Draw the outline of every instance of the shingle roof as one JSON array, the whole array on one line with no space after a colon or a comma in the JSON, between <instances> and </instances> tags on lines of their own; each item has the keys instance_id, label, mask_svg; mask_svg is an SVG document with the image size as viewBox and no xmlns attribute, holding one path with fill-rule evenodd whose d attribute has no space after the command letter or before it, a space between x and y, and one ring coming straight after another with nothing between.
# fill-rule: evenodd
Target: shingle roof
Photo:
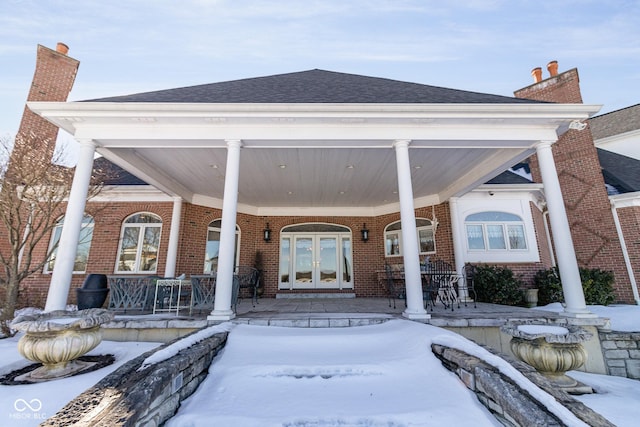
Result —
<instances>
[{"instance_id":1,"label":"shingle roof","mask_svg":"<svg viewBox=\"0 0 640 427\"><path fill-rule=\"evenodd\" d=\"M533 182L528 179L509 170L507 170L490 180L485 183L488 184L530 184Z\"/></svg>"},{"instance_id":2,"label":"shingle roof","mask_svg":"<svg viewBox=\"0 0 640 427\"><path fill-rule=\"evenodd\" d=\"M594 117L589 120L591 130L594 140L600 139L640 129L640 103L632 106Z\"/></svg>"},{"instance_id":3,"label":"shingle roof","mask_svg":"<svg viewBox=\"0 0 640 427\"><path fill-rule=\"evenodd\" d=\"M89 100L91 102L143 102L166 103L402 103L540 103L538 101L458 90L401 81L314 69L313 70L208 84L121 96Z\"/></svg>"},{"instance_id":4,"label":"shingle roof","mask_svg":"<svg viewBox=\"0 0 640 427\"><path fill-rule=\"evenodd\" d=\"M98 172L103 179L103 184L108 185L144 185L148 184L132 174L121 168L110 161L103 157L99 157L94 160L94 166L93 164L94 171Z\"/></svg>"},{"instance_id":5,"label":"shingle roof","mask_svg":"<svg viewBox=\"0 0 640 427\"><path fill-rule=\"evenodd\" d=\"M601 165L605 183L615 188L619 193L623 193L640 191L640 161L636 159L599 148L597 149L599 160Z\"/></svg>"}]
</instances>

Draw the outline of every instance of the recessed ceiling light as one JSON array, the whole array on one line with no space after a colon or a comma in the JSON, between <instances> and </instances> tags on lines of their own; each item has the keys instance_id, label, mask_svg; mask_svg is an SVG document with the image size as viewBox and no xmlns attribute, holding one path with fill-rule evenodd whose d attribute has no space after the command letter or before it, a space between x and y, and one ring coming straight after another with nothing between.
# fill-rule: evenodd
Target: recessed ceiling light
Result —
<instances>
[{"instance_id":1,"label":"recessed ceiling light","mask_svg":"<svg viewBox=\"0 0 640 427\"><path fill-rule=\"evenodd\" d=\"M287 191L289 192L286 194L291 195L294 193L292 191Z\"/></svg>"},{"instance_id":2,"label":"recessed ceiling light","mask_svg":"<svg viewBox=\"0 0 640 427\"><path fill-rule=\"evenodd\" d=\"M218 165L216 164L210 164L209 166L214 169L218 169Z\"/></svg>"},{"instance_id":3,"label":"recessed ceiling light","mask_svg":"<svg viewBox=\"0 0 640 427\"><path fill-rule=\"evenodd\" d=\"M421 169L422 166L418 165L413 167L415 168L413 169Z\"/></svg>"},{"instance_id":4,"label":"recessed ceiling light","mask_svg":"<svg viewBox=\"0 0 640 427\"><path fill-rule=\"evenodd\" d=\"M282 164L280 165L279 166L280 169L285 169L286 167L286 165L284 164Z\"/></svg>"},{"instance_id":5,"label":"recessed ceiling light","mask_svg":"<svg viewBox=\"0 0 640 427\"><path fill-rule=\"evenodd\" d=\"M350 164L348 166L347 164L347 169L354 169L354 165Z\"/></svg>"},{"instance_id":6,"label":"recessed ceiling light","mask_svg":"<svg viewBox=\"0 0 640 427\"><path fill-rule=\"evenodd\" d=\"M345 193L345 191L339 191L339 194L344 195Z\"/></svg>"}]
</instances>

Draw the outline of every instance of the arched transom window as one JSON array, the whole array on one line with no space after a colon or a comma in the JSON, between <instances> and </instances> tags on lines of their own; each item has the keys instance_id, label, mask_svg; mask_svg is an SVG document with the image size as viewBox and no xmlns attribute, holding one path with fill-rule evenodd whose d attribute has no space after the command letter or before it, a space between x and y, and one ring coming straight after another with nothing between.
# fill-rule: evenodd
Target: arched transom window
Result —
<instances>
[{"instance_id":1,"label":"arched transom window","mask_svg":"<svg viewBox=\"0 0 640 427\"><path fill-rule=\"evenodd\" d=\"M416 231L418 235L418 238L420 254L430 254L435 253L435 248L434 229L432 221L422 218L416 218ZM385 237L385 256L389 257L402 255L402 243L401 222L397 221L388 225L385 229L384 235Z\"/></svg>"},{"instance_id":2,"label":"arched transom window","mask_svg":"<svg viewBox=\"0 0 640 427\"><path fill-rule=\"evenodd\" d=\"M157 215L150 213L137 213L128 217L124 222L122 227L116 272L125 273L155 273L157 268L157 263L162 223L161 218Z\"/></svg>"}]
</instances>

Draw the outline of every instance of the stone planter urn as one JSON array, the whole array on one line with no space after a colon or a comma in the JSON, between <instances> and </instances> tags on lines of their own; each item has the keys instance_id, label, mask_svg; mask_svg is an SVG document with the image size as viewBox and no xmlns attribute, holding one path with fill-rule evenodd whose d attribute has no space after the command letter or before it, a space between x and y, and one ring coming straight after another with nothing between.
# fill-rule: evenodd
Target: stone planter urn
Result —
<instances>
[{"instance_id":1,"label":"stone planter urn","mask_svg":"<svg viewBox=\"0 0 640 427\"><path fill-rule=\"evenodd\" d=\"M25 333L18 343L18 350L24 358L44 364L30 373L29 377L34 380L46 380L66 377L85 369L88 364L76 359L93 349L101 342L102 338L101 324L113 321L114 314L105 309L91 309L76 311L56 311L34 315L17 316L12 323L11 328Z\"/></svg>"},{"instance_id":2,"label":"stone planter urn","mask_svg":"<svg viewBox=\"0 0 640 427\"><path fill-rule=\"evenodd\" d=\"M525 289L524 294L525 302L528 308L536 307L538 302L538 291L540 290L533 288L535 289Z\"/></svg>"},{"instance_id":3,"label":"stone planter urn","mask_svg":"<svg viewBox=\"0 0 640 427\"><path fill-rule=\"evenodd\" d=\"M580 389L585 387L565 374L568 371L577 369L587 361L587 353L581 343L591 338L592 334L579 327L569 326L565 327L549 325L509 323L501 328L502 332L512 336L510 347L516 357L533 367L553 384L570 392L582 393L590 391Z\"/></svg>"}]
</instances>

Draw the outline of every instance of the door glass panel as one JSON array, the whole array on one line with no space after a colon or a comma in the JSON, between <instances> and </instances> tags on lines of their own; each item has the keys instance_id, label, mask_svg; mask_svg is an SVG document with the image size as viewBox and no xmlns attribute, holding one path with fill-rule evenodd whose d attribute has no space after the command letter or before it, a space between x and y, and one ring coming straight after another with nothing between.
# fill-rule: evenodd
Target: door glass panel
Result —
<instances>
[{"instance_id":1,"label":"door glass panel","mask_svg":"<svg viewBox=\"0 0 640 427\"><path fill-rule=\"evenodd\" d=\"M289 283L290 255L290 238L283 238L281 241L280 264L280 283Z\"/></svg>"},{"instance_id":2,"label":"door glass panel","mask_svg":"<svg viewBox=\"0 0 640 427\"><path fill-rule=\"evenodd\" d=\"M326 283L327 282L335 282L337 279L337 239L334 237L322 237L319 241L319 255L320 267L319 265L320 282Z\"/></svg>"},{"instance_id":3,"label":"door glass panel","mask_svg":"<svg viewBox=\"0 0 640 427\"><path fill-rule=\"evenodd\" d=\"M312 272L313 274L313 239L306 237L298 237L295 242L296 246L295 251L295 281L308 283L313 281Z\"/></svg>"},{"instance_id":4,"label":"door glass panel","mask_svg":"<svg viewBox=\"0 0 640 427\"><path fill-rule=\"evenodd\" d=\"M352 259L351 238L342 238L342 244L343 272L342 270L343 281L348 283L351 282L352 272Z\"/></svg>"}]
</instances>

